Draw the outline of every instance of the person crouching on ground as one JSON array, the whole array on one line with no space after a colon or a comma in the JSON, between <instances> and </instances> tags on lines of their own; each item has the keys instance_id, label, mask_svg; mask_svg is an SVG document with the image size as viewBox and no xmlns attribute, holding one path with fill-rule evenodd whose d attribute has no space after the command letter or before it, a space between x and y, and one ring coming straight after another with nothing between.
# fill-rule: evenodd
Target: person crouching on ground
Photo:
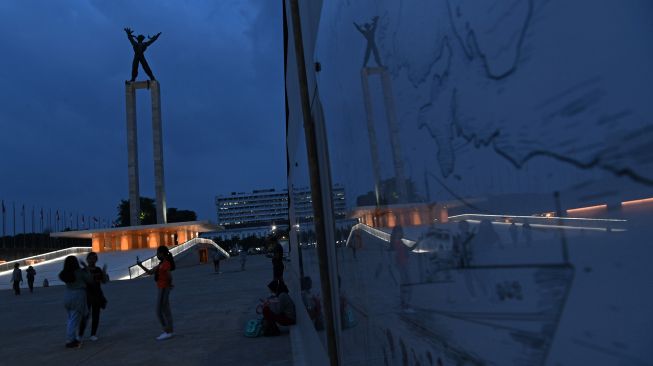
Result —
<instances>
[{"instance_id":1,"label":"person crouching on ground","mask_svg":"<svg viewBox=\"0 0 653 366\"><path fill-rule=\"evenodd\" d=\"M86 285L92 283L92 278L88 272L80 268L79 262L75 256L69 256L65 258L63 270L59 274L59 278L65 283L64 304L68 314L67 326L66 329L67 339L66 348L76 348L81 345L80 340L77 335L80 323L88 314L86 295Z\"/></svg>"},{"instance_id":2,"label":"person crouching on ground","mask_svg":"<svg viewBox=\"0 0 653 366\"><path fill-rule=\"evenodd\" d=\"M148 269L142 265L142 262L137 259L137 265L143 269L147 274L154 274L154 279L157 285L158 290L157 307L156 312L163 329L163 333L156 338L156 340L165 340L173 337L173 320L171 312L169 299L172 286L173 288L171 271L175 270L175 263L172 255L166 246L158 246L156 255L160 262L158 265L151 269Z\"/></svg>"},{"instance_id":3,"label":"person crouching on ground","mask_svg":"<svg viewBox=\"0 0 653 366\"><path fill-rule=\"evenodd\" d=\"M89 252L86 258L87 266L85 266L85 270L91 275L93 282L87 286L86 290L87 298L87 306L91 313L91 335L89 339L92 341L97 341L98 337L96 336L99 323L100 313L100 309L104 309L106 305L106 299L101 288L101 284L108 282L107 269L105 264L101 269L96 266L98 255L94 252ZM83 318L81 322L79 332L80 340L83 336L87 322L87 318Z\"/></svg>"},{"instance_id":4,"label":"person crouching on ground","mask_svg":"<svg viewBox=\"0 0 653 366\"><path fill-rule=\"evenodd\" d=\"M296 324L296 314L294 302L293 302L288 293L288 288L282 280L276 279L268 283L268 288L272 293L276 299L272 302L278 302L278 306L269 306L264 306L262 311L265 325L264 328L264 335L279 335L279 330L277 324L285 326Z\"/></svg>"}]
</instances>

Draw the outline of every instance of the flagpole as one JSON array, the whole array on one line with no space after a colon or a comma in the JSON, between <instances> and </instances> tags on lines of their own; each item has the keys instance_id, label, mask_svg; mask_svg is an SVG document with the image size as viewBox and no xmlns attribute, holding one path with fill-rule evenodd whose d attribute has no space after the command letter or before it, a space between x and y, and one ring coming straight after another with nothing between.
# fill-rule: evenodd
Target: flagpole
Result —
<instances>
[{"instance_id":1,"label":"flagpole","mask_svg":"<svg viewBox=\"0 0 653 366\"><path fill-rule=\"evenodd\" d=\"M13 214L13 247L16 248L16 239L15 241L16 234L16 230L15 213L15 202L12 202Z\"/></svg>"},{"instance_id":2,"label":"flagpole","mask_svg":"<svg viewBox=\"0 0 653 366\"><path fill-rule=\"evenodd\" d=\"M26 248L26 223L25 206L23 203L22 207L22 211L23 227L23 247Z\"/></svg>"},{"instance_id":3,"label":"flagpole","mask_svg":"<svg viewBox=\"0 0 653 366\"><path fill-rule=\"evenodd\" d=\"M6 234L5 217L6 211L4 203L4 200L2 200L2 226L3 248L6 247L5 238Z\"/></svg>"}]
</instances>

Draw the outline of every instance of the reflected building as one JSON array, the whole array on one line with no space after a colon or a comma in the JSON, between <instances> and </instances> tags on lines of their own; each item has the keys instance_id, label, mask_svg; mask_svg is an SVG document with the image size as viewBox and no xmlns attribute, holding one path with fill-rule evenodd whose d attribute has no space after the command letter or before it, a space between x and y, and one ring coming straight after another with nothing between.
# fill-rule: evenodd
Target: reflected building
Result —
<instances>
[{"instance_id":1,"label":"reflected building","mask_svg":"<svg viewBox=\"0 0 653 366\"><path fill-rule=\"evenodd\" d=\"M288 226L289 206L288 189L278 189L271 188L255 190L248 192L232 192L214 197L218 224L224 227L226 231L214 234L223 240L228 240L234 237L244 238L249 236L264 237L276 230L286 230ZM310 223L313 219L313 209L310 189L306 188L294 189L295 217L302 223ZM334 209L338 218L346 218L346 202L345 187L336 184L333 188Z\"/></svg>"}]
</instances>

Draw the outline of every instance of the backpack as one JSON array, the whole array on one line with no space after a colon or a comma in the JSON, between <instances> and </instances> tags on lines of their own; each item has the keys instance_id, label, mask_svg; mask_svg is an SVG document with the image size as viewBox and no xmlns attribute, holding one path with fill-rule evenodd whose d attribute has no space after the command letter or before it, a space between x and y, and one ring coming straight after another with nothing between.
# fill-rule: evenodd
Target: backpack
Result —
<instances>
[{"instance_id":1,"label":"backpack","mask_svg":"<svg viewBox=\"0 0 653 366\"><path fill-rule=\"evenodd\" d=\"M344 329L348 329L353 327L357 325L357 321L355 316L354 313L350 307L346 307L346 308L342 315L342 328Z\"/></svg>"},{"instance_id":2,"label":"backpack","mask_svg":"<svg viewBox=\"0 0 653 366\"><path fill-rule=\"evenodd\" d=\"M258 337L262 335L262 320L258 318L256 319L252 319L248 320L245 326L244 335L247 337L252 337L250 338Z\"/></svg>"}]
</instances>

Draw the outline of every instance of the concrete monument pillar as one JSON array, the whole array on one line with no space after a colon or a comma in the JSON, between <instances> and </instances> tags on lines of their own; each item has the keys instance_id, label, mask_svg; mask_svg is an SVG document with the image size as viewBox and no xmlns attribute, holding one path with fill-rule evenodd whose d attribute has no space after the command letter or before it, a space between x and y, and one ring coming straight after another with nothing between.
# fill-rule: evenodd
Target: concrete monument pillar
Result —
<instances>
[{"instance_id":1,"label":"concrete monument pillar","mask_svg":"<svg viewBox=\"0 0 653 366\"><path fill-rule=\"evenodd\" d=\"M160 92L160 85L157 80L146 81L126 82L127 137L128 143L128 164L129 186L130 214L130 226L140 225L140 202L138 168L137 130L136 123L136 89L145 89L150 90L152 106L153 156L154 162L157 224L163 224L167 223L166 211L166 201L164 183L162 126L161 117Z\"/></svg>"},{"instance_id":2,"label":"concrete monument pillar","mask_svg":"<svg viewBox=\"0 0 653 366\"><path fill-rule=\"evenodd\" d=\"M367 123L375 184L375 192L377 203L379 206L381 178L379 156L376 138L375 124L373 114L373 107L372 98L369 86L369 77L376 74L381 77L381 81L386 118L388 125L389 136L395 174L396 190L400 197L400 201L404 202L408 199L400 145L399 130L396 118L396 112L390 76L386 67L364 67L361 71L361 76L365 107L367 119Z\"/></svg>"},{"instance_id":3,"label":"concrete monument pillar","mask_svg":"<svg viewBox=\"0 0 653 366\"><path fill-rule=\"evenodd\" d=\"M136 114L136 91L135 83L128 82L125 84L126 102L127 136L128 156L129 199L130 206L130 226L135 226L140 224L140 218L139 220L140 210L139 181L137 135Z\"/></svg>"},{"instance_id":4,"label":"concrete monument pillar","mask_svg":"<svg viewBox=\"0 0 653 366\"><path fill-rule=\"evenodd\" d=\"M155 181L156 203L157 224L163 224L167 223L166 211L167 213L164 183L163 150L162 124L161 119L160 93L160 89L158 81L150 81L151 92L152 110L153 149Z\"/></svg>"}]
</instances>

